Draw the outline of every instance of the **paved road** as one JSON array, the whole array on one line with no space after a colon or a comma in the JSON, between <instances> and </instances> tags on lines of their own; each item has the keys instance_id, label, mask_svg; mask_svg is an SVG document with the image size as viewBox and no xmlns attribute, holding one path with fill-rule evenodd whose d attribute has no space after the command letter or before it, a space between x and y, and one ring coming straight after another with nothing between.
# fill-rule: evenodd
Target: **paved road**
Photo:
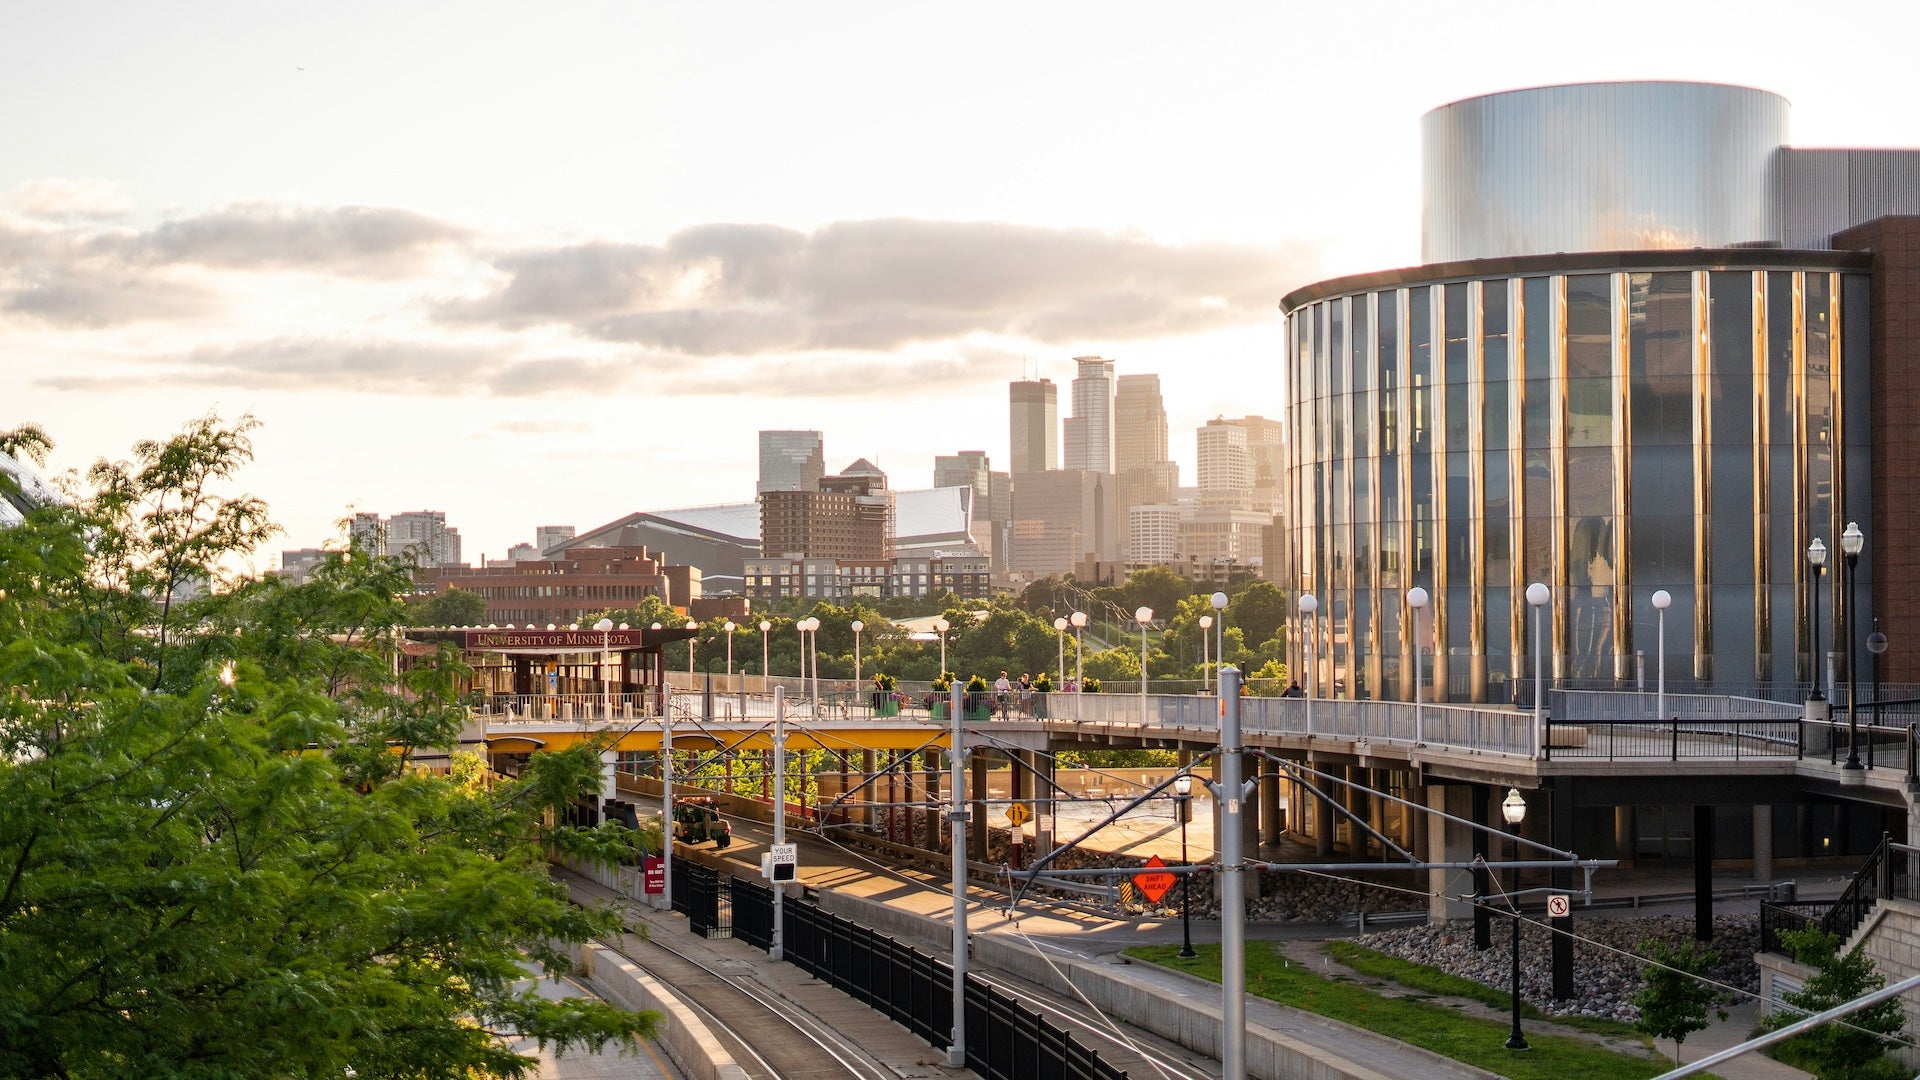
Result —
<instances>
[{"instance_id":1,"label":"paved road","mask_svg":"<svg viewBox=\"0 0 1920 1080\"><path fill-rule=\"evenodd\" d=\"M557 1058L550 1048L541 1050L533 1039L524 1039L513 1042L513 1049L524 1054L537 1054L540 1062L539 1080L683 1080L658 1045L644 1042L637 1053L612 1047L598 1053L576 1050ZM591 993L571 978L530 978L520 985L536 985L541 996L555 1000L576 997L592 997Z\"/></svg>"}]
</instances>

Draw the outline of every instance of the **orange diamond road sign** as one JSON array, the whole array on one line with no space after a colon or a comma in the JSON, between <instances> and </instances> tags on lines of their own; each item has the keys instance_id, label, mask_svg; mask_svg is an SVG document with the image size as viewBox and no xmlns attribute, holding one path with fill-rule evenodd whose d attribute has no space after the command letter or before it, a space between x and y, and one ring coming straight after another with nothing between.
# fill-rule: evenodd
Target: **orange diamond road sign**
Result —
<instances>
[{"instance_id":1,"label":"orange diamond road sign","mask_svg":"<svg viewBox=\"0 0 1920 1080\"><path fill-rule=\"evenodd\" d=\"M1134 874L1134 885L1153 903L1158 903L1176 881L1176 876L1159 868L1167 865L1157 854L1149 858L1145 864L1146 871Z\"/></svg>"},{"instance_id":2,"label":"orange diamond road sign","mask_svg":"<svg viewBox=\"0 0 1920 1080\"><path fill-rule=\"evenodd\" d=\"M1017 828L1022 826L1032 819L1032 811L1023 803L1016 802L1007 807L1005 815L1010 825Z\"/></svg>"}]
</instances>

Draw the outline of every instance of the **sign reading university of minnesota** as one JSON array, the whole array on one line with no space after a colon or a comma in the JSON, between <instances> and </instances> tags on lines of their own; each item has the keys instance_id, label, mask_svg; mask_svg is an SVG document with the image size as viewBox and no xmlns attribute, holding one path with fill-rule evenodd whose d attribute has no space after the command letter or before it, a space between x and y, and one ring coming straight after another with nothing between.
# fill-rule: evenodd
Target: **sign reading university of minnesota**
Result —
<instances>
[{"instance_id":1,"label":"sign reading university of minnesota","mask_svg":"<svg viewBox=\"0 0 1920 1080\"><path fill-rule=\"evenodd\" d=\"M604 633L590 630L551 630L486 629L465 631L464 648L477 650L498 649L524 649L554 651L597 651L603 648L616 649L638 649L648 646L642 630L615 630ZM655 633L655 645L660 640L660 633Z\"/></svg>"}]
</instances>

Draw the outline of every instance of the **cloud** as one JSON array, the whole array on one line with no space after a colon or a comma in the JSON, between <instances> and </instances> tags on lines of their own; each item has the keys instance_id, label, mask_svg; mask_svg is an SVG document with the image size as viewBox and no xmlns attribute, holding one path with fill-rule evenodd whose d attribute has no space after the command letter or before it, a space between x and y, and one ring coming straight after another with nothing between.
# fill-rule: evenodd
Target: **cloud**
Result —
<instances>
[{"instance_id":1,"label":"cloud","mask_svg":"<svg viewBox=\"0 0 1920 1080\"><path fill-rule=\"evenodd\" d=\"M92 328L144 320L173 320L203 317L221 308L218 294L197 284L112 266L63 265L54 261L21 267L9 273L0 265L0 310L60 326Z\"/></svg>"},{"instance_id":2,"label":"cloud","mask_svg":"<svg viewBox=\"0 0 1920 1080\"><path fill-rule=\"evenodd\" d=\"M240 204L210 213L168 221L144 233L103 241L120 247L128 258L150 264L191 264L224 269L321 271L346 276L384 278L416 273L442 246L467 240L471 234L461 227L405 209L382 207L309 207L262 204Z\"/></svg>"},{"instance_id":3,"label":"cloud","mask_svg":"<svg viewBox=\"0 0 1920 1080\"><path fill-rule=\"evenodd\" d=\"M1223 244L1167 245L1135 234L1006 224L888 219L834 223L810 233L775 226L718 224L683 230L661 246L600 242L506 253L492 260L506 280L486 295L440 303L436 313L446 321L487 323L512 328L562 324L588 336L704 356L745 356L835 349L877 351L980 334L1014 335L1050 345L1085 340L1136 340L1274 319L1274 305L1285 290L1313 276L1318 257L1309 247L1269 248Z\"/></svg>"},{"instance_id":4,"label":"cloud","mask_svg":"<svg viewBox=\"0 0 1920 1080\"><path fill-rule=\"evenodd\" d=\"M0 205L23 216L47 221L84 220L104 220L122 217L134 211L134 204L119 185L110 180L91 178L74 179L48 178L22 182L0 200Z\"/></svg>"}]
</instances>

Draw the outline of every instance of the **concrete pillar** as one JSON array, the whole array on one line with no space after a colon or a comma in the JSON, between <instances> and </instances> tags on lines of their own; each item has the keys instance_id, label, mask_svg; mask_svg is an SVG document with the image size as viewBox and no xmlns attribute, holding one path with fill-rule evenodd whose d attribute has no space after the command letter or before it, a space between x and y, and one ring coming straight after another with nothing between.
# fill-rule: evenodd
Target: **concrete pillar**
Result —
<instances>
[{"instance_id":1,"label":"concrete pillar","mask_svg":"<svg viewBox=\"0 0 1920 1080\"><path fill-rule=\"evenodd\" d=\"M932 750L921 753L921 765L924 773L922 791L924 798L924 807L922 813L922 827L926 838L925 849L931 851L942 850L941 834L945 831L940 815L940 786L943 773L941 754ZM912 755L908 755L910 768Z\"/></svg>"},{"instance_id":2,"label":"concrete pillar","mask_svg":"<svg viewBox=\"0 0 1920 1080\"><path fill-rule=\"evenodd\" d=\"M1431 923L1453 923L1473 918L1472 906L1449 898L1464 891L1461 886L1467 879L1456 870L1434 869L1429 871L1427 887L1430 896L1429 919ZM1464 862L1471 858L1473 852L1471 830L1459 822L1430 817L1426 833L1425 858L1431 862ZM1467 788L1459 785L1431 785L1419 789L1424 793L1426 805L1437 811L1463 818L1471 814L1471 797Z\"/></svg>"},{"instance_id":3,"label":"concrete pillar","mask_svg":"<svg viewBox=\"0 0 1920 1080\"><path fill-rule=\"evenodd\" d=\"M1416 808L1426 806L1426 788L1416 783L1409 783L1401 796L1415 806L1402 806L1401 833L1402 846L1419 857L1425 849L1426 815Z\"/></svg>"},{"instance_id":4,"label":"concrete pillar","mask_svg":"<svg viewBox=\"0 0 1920 1080\"><path fill-rule=\"evenodd\" d=\"M875 772L875 756L873 750L862 750L860 754L860 770L863 778L873 776ZM877 779L863 789L861 800L870 804L878 800L881 781ZM858 811L858 819L869 828L875 827L877 820L876 810L870 805Z\"/></svg>"},{"instance_id":5,"label":"concrete pillar","mask_svg":"<svg viewBox=\"0 0 1920 1080\"><path fill-rule=\"evenodd\" d=\"M1316 858L1323 861L1331 858L1334 852L1336 814L1331 805L1333 784L1331 780L1315 777L1311 782L1313 798L1314 835Z\"/></svg>"},{"instance_id":6,"label":"concrete pillar","mask_svg":"<svg viewBox=\"0 0 1920 1080\"><path fill-rule=\"evenodd\" d=\"M1358 823L1369 821L1372 800L1362 786L1368 783L1370 770L1357 766L1351 766L1346 769L1348 784L1344 786L1345 804L1351 815L1346 820L1350 838L1348 856L1353 861L1364 861L1372 858L1375 846L1371 837Z\"/></svg>"},{"instance_id":7,"label":"concrete pillar","mask_svg":"<svg viewBox=\"0 0 1920 1080\"><path fill-rule=\"evenodd\" d=\"M1369 795L1368 800L1370 815L1370 824L1382 836L1387 836L1388 803L1377 795ZM1376 792L1385 792L1388 788L1389 770L1375 768L1367 770L1368 784ZM1386 854L1383 846L1380 854L1383 859Z\"/></svg>"},{"instance_id":8,"label":"concrete pillar","mask_svg":"<svg viewBox=\"0 0 1920 1080\"><path fill-rule=\"evenodd\" d=\"M1615 856L1620 862L1623 869L1633 867L1637 845L1635 839L1636 824L1634 808L1630 805L1620 805L1615 807L1614 816L1614 838Z\"/></svg>"},{"instance_id":9,"label":"concrete pillar","mask_svg":"<svg viewBox=\"0 0 1920 1080\"><path fill-rule=\"evenodd\" d=\"M1037 752L1027 752L1027 759L1036 771L1033 786L1036 799L1046 800L1034 807L1034 822L1035 840L1033 856L1037 858L1051 852L1054 846L1055 818L1054 805L1060 794L1055 785L1057 781L1054 758L1050 755Z\"/></svg>"},{"instance_id":10,"label":"concrete pillar","mask_svg":"<svg viewBox=\"0 0 1920 1080\"><path fill-rule=\"evenodd\" d=\"M1752 807L1753 878L1756 883L1770 883L1774 876L1773 853L1773 807L1767 804L1757 804Z\"/></svg>"},{"instance_id":11,"label":"concrete pillar","mask_svg":"<svg viewBox=\"0 0 1920 1080\"><path fill-rule=\"evenodd\" d=\"M1279 765L1264 758L1259 785L1262 820L1262 840L1266 845L1278 848L1284 832L1285 809L1282 804Z\"/></svg>"},{"instance_id":12,"label":"concrete pillar","mask_svg":"<svg viewBox=\"0 0 1920 1080\"><path fill-rule=\"evenodd\" d=\"M986 861L988 848L988 828L986 800L988 795L988 758L985 752L977 750L971 756L971 770L972 804L969 810L971 821L969 849L969 858L975 861Z\"/></svg>"}]
</instances>

